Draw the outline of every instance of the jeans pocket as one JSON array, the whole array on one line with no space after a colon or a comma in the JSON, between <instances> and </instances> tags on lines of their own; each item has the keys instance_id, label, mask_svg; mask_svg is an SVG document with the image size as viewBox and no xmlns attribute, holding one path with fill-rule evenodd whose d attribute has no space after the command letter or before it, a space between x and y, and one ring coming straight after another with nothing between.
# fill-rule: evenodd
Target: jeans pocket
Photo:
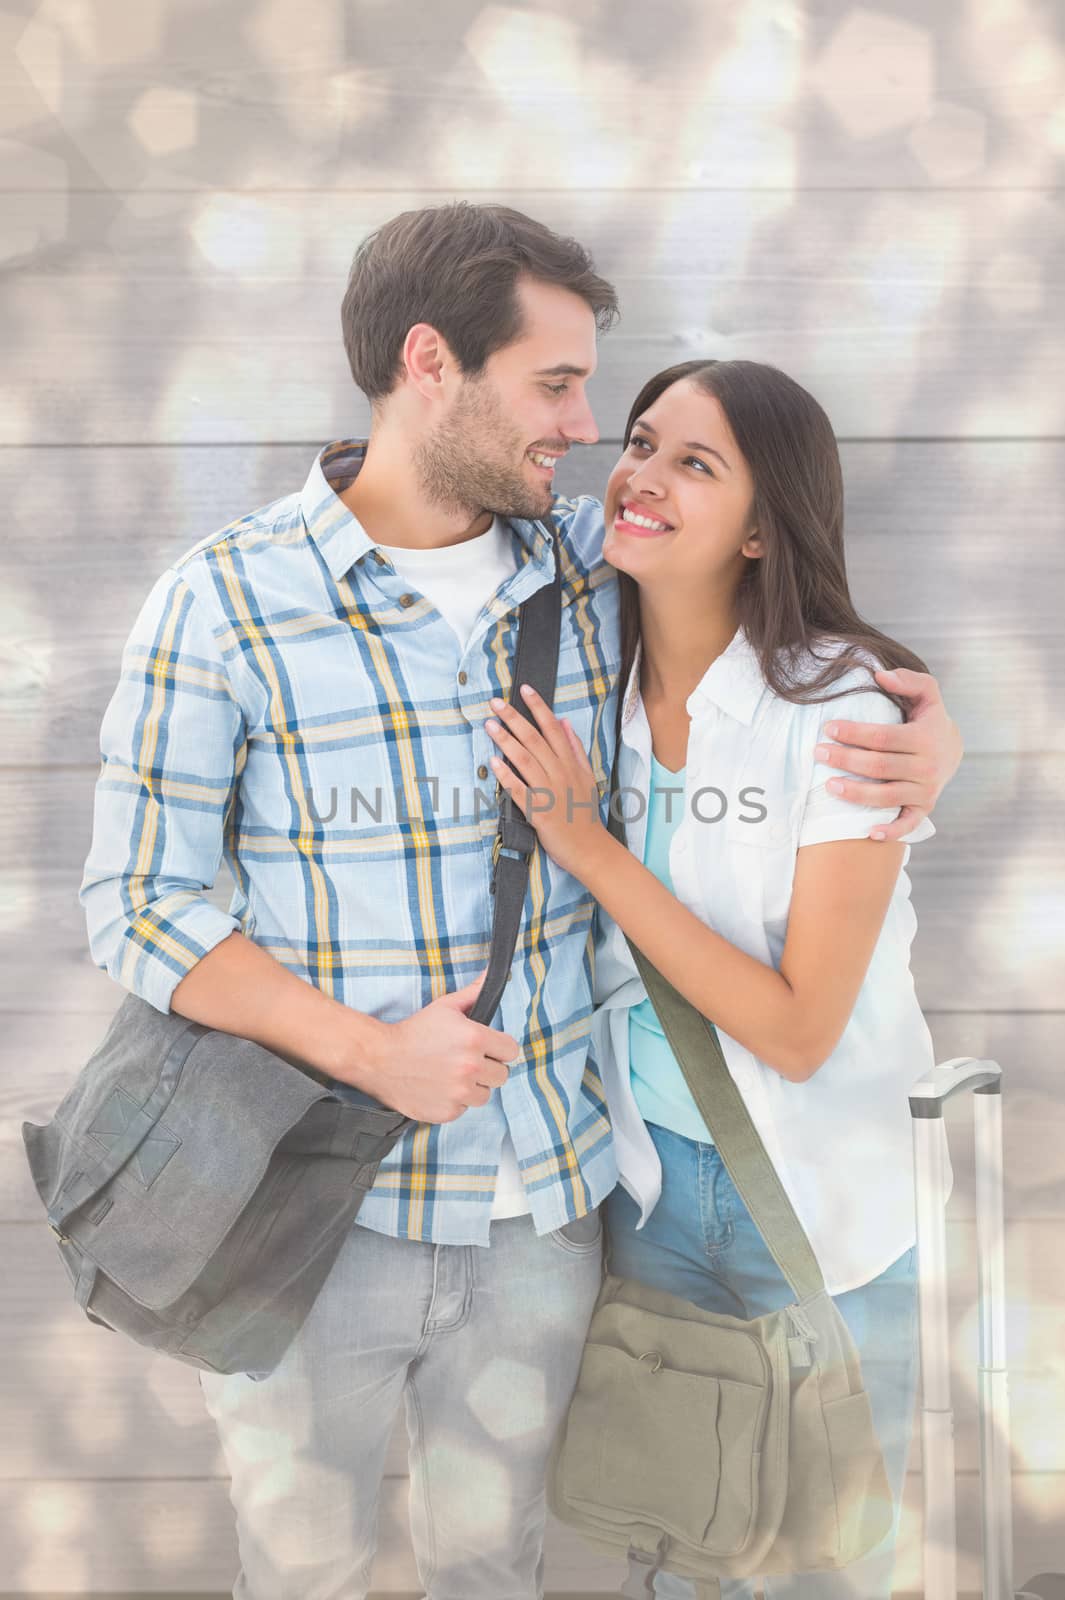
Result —
<instances>
[{"instance_id":1,"label":"jeans pocket","mask_svg":"<svg viewBox=\"0 0 1065 1600\"><path fill-rule=\"evenodd\" d=\"M547 1237L558 1246L570 1253L587 1254L602 1250L603 1230L602 1207L596 1209L549 1232Z\"/></svg>"}]
</instances>

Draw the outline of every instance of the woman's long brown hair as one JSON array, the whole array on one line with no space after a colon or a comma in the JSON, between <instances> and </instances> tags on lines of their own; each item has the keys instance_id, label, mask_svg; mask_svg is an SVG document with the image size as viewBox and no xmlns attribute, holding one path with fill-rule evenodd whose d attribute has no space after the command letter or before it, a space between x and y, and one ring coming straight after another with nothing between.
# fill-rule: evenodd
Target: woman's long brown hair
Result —
<instances>
[{"instance_id":1,"label":"woman's long brown hair","mask_svg":"<svg viewBox=\"0 0 1065 1600\"><path fill-rule=\"evenodd\" d=\"M765 682L774 693L794 703L823 703L848 691L823 692L855 666L869 668L858 652L869 653L885 670L902 666L926 673L927 665L915 654L859 617L850 595L845 566L843 481L836 439L825 411L805 389L772 365L744 360L696 360L673 366L653 376L638 393L626 423L624 439L627 448L634 422L673 384L685 379L719 402L752 476L754 487L753 517L762 537L764 556L749 560L736 597L738 619L759 658ZM629 574L619 571L621 638L618 723L639 637L639 587ZM838 647L814 676L801 661L807 652L820 661L816 646L829 643ZM870 685L886 695L907 715L908 703L870 680Z\"/></svg>"}]
</instances>

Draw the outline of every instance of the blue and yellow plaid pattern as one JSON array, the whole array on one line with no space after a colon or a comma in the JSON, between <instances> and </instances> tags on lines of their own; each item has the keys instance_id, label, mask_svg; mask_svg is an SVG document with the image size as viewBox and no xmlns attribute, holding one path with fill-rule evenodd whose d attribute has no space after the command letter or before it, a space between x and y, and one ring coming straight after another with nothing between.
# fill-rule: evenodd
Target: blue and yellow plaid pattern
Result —
<instances>
[{"instance_id":1,"label":"blue and yellow plaid pattern","mask_svg":"<svg viewBox=\"0 0 1065 1600\"><path fill-rule=\"evenodd\" d=\"M80 890L93 957L117 981L165 1011L183 974L236 928L289 969L351 1007L394 1022L472 979L486 964L491 930L490 857L496 826L496 785L488 764L495 748L483 728L492 694L508 695L519 605L553 575L550 540L539 524L513 521L519 566L484 609L465 650L442 615L402 579L338 497L361 466L365 443L340 440L319 454L303 488L201 540L160 577L143 606L124 649L120 680L103 718L92 844ZM380 1232L433 1242L486 1244L502 1135L509 1126L538 1232L586 1213L614 1186L617 1171L601 1078L589 1051L594 903L581 885L537 849L531 864L526 917L496 1023L522 1042L522 1054L503 1089L453 1123L413 1127L383 1163L359 1219ZM604 786L611 768L619 647L616 575L602 560L602 507L584 497L556 504L563 555L563 612L556 708L572 721ZM237 885L227 913L205 898L224 856Z\"/></svg>"}]
</instances>

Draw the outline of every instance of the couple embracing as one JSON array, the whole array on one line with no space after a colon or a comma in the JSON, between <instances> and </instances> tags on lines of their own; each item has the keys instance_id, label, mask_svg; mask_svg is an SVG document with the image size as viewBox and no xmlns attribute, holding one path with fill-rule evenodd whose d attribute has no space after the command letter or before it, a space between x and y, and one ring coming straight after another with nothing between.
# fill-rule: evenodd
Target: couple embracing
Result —
<instances>
[{"instance_id":1,"label":"couple embracing","mask_svg":"<svg viewBox=\"0 0 1065 1600\"><path fill-rule=\"evenodd\" d=\"M231 1474L245 1600L362 1600L369 1588L387 1446L402 1402L410 1440L410 1531L427 1600L540 1600L547 1461L571 1399L604 1267L713 1311L753 1318L794 1298L725 1168L633 962L629 940L716 1029L725 1060L858 1349L896 1511L892 1531L851 1568L767 1579L767 1594L887 1600L916 1383L914 1223L907 1088L934 1060L908 966L915 924L904 865L960 755L960 737L920 659L857 615L846 583L841 469L831 424L813 396L771 365L705 359L657 373L636 396L601 500L555 494L558 460L599 436L585 390L618 302L581 245L506 207L453 204L396 216L357 249L341 313L347 356L373 414L370 437L327 444L301 488L200 541L158 579L136 620L102 729L93 839L81 891L95 961L154 1006L260 1042L412 1117L416 1124L387 1157L310 1316L269 1378L198 1374ZM492 782L524 809L537 834L519 947L492 1026L470 1018L488 953L491 823L477 807ZM531 696L525 718L508 706L518 607L552 578L561 556L562 622L554 708ZM394 795L397 808L345 812L324 824L331 792ZM237 886L228 912L205 897L224 856ZM654 1592L681 1600L694 1592L687 1578L660 1571ZM751 1596L751 1583L728 1580L723 1595Z\"/></svg>"}]
</instances>

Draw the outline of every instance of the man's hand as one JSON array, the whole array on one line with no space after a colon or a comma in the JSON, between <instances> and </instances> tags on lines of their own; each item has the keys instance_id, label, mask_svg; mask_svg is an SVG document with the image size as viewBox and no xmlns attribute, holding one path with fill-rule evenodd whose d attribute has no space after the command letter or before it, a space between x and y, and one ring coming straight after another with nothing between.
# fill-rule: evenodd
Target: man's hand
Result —
<instances>
[{"instance_id":1,"label":"man's hand","mask_svg":"<svg viewBox=\"0 0 1065 1600\"><path fill-rule=\"evenodd\" d=\"M874 673L879 686L913 701L909 721L899 724L869 724L845 721L827 723L825 733L837 743L816 747L817 760L878 781L872 783L833 778L827 787L854 804L903 807L893 824L879 826L870 836L875 839L900 839L931 813L943 789L956 772L964 752L961 732L944 707L937 680L929 674L902 668Z\"/></svg>"},{"instance_id":2,"label":"man's hand","mask_svg":"<svg viewBox=\"0 0 1065 1600\"><path fill-rule=\"evenodd\" d=\"M457 1120L468 1107L485 1105L494 1089L507 1082L510 1064L520 1056L520 1046L512 1036L470 1019L465 1013L475 1002L488 969L460 990L442 995L416 1013L396 1023L382 1024L369 1054L370 1074L364 1068L358 1082L383 1103L420 1122L445 1123Z\"/></svg>"}]
</instances>

